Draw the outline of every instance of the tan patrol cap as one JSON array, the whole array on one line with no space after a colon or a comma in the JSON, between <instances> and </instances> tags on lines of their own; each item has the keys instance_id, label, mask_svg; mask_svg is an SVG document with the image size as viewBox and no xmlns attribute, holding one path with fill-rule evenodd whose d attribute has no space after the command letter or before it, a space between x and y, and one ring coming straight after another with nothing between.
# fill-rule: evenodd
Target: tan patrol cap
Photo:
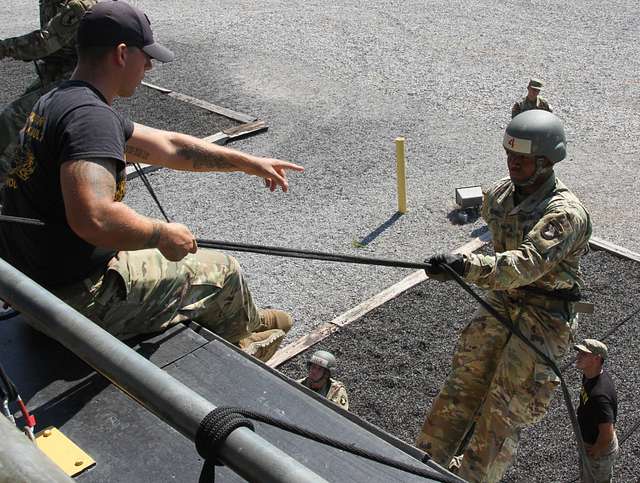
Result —
<instances>
[{"instance_id":1,"label":"tan patrol cap","mask_svg":"<svg viewBox=\"0 0 640 483\"><path fill-rule=\"evenodd\" d=\"M601 356L603 360L606 360L608 355L608 350L607 346L603 343L595 339L583 339L582 343L574 345L574 349L579 351Z\"/></svg>"},{"instance_id":2,"label":"tan patrol cap","mask_svg":"<svg viewBox=\"0 0 640 483\"><path fill-rule=\"evenodd\" d=\"M539 91L541 90L543 86L543 82L539 79L533 78L531 78L529 82L528 87Z\"/></svg>"}]
</instances>

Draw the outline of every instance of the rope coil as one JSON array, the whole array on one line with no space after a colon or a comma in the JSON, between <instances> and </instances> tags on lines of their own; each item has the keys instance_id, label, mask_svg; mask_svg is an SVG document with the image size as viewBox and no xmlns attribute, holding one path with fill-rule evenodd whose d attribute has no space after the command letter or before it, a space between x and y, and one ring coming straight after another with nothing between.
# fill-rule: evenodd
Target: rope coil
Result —
<instances>
[{"instance_id":1,"label":"rope coil","mask_svg":"<svg viewBox=\"0 0 640 483\"><path fill-rule=\"evenodd\" d=\"M236 429L240 427L246 427L255 432L254 424L248 419L244 418L240 409L231 407L219 407L214 409L204 417L199 426L195 438L195 444L198 454L205 459L199 481L202 483L211 481L215 481L215 466L224 464L218 459L218 453L220 448L228 436Z\"/></svg>"},{"instance_id":2,"label":"rope coil","mask_svg":"<svg viewBox=\"0 0 640 483\"><path fill-rule=\"evenodd\" d=\"M347 443L306 429L269 415L238 407L218 407L204 417L198 429L195 440L198 453L206 460L200 478L200 483L215 481L215 465L222 465L218 459L218 450L228 435L235 429L242 426L248 427L255 431L253 424L247 418L258 421L311 440L390 467L412 474L432 479L439 482L448 483L460 483L460 479L442 474L428 467L421 468L397 461L384 455L377 454L358 447L352 443Z\"/></svg>"}]
</instances>

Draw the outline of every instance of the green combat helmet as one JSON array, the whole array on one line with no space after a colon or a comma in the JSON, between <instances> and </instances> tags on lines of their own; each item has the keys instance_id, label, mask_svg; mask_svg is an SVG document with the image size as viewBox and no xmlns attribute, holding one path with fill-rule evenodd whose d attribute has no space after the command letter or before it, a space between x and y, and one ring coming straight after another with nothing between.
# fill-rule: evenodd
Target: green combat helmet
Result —
<instances>
[{"instance_id":1,"label":"green combat helmet","mask_svg":"<svg viewBox=\"0 0 640 483\"><path fill-rule=\"evenodd\" d=\"M326 369L330 371L336 366L336 360L334 356L330 352L322 350L314 352L309 361L310 364L315 364Z\"/></svg>"},{"instance_id":2,"label":"green combat helmet","mask_svg":"<svg viewBox=\"0 0 640 483\"><path fill-rule=\"evenodd\" d=\"M556 115L543 110L529 110L515 116L507 126L503 140L503 145L506 150L517 153L536 156L536 171L526 182L517 184L521 186L532 185L540 175L552 170L552 167L545 166L545 158L554 164L566 158L566 137L562 123Z\"/></svg>"}]
</instances>

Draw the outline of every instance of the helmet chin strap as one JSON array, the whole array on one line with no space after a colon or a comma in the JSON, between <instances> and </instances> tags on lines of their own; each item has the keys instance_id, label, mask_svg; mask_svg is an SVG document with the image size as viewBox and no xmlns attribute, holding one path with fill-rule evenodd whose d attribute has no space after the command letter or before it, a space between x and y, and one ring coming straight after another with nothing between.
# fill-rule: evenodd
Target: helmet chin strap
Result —
<instances>
[{"instance_id":1,"label":"helmet chin strap","mask_svg":"<svg viewBox=\"0 0 640 483\"><path fill-rule=\"evenodd\" d=\"M512 179L512 181L516 187L521 188L525 188L533 185L542 177L546 178L550 173L553 169L553 165L547 165L545 156L537 156L535 160L536 162L536 170L527 180L523 181L516 181Z\"/></svg>"}]
</instances>

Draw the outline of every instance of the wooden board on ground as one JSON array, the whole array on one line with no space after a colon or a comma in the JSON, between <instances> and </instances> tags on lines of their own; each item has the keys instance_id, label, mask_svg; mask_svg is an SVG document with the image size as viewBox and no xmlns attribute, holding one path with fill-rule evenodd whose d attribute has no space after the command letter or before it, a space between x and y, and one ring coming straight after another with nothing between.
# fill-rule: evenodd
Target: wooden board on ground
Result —
<instances>
[{"instance_id":1,"label":"wooden board on ground","mask_svg":"<svg viewBox=\"0 0 640 483\"><path fill-rule=\"evenodd\" d=\"M174 98L212 112L243 123L255 121L257 118L253 116L242 113L220 106L211 103L185 94L180 93L146 82L141 82L145 87L156 90L162 93Z\"/></svg>"}]
</instances>

